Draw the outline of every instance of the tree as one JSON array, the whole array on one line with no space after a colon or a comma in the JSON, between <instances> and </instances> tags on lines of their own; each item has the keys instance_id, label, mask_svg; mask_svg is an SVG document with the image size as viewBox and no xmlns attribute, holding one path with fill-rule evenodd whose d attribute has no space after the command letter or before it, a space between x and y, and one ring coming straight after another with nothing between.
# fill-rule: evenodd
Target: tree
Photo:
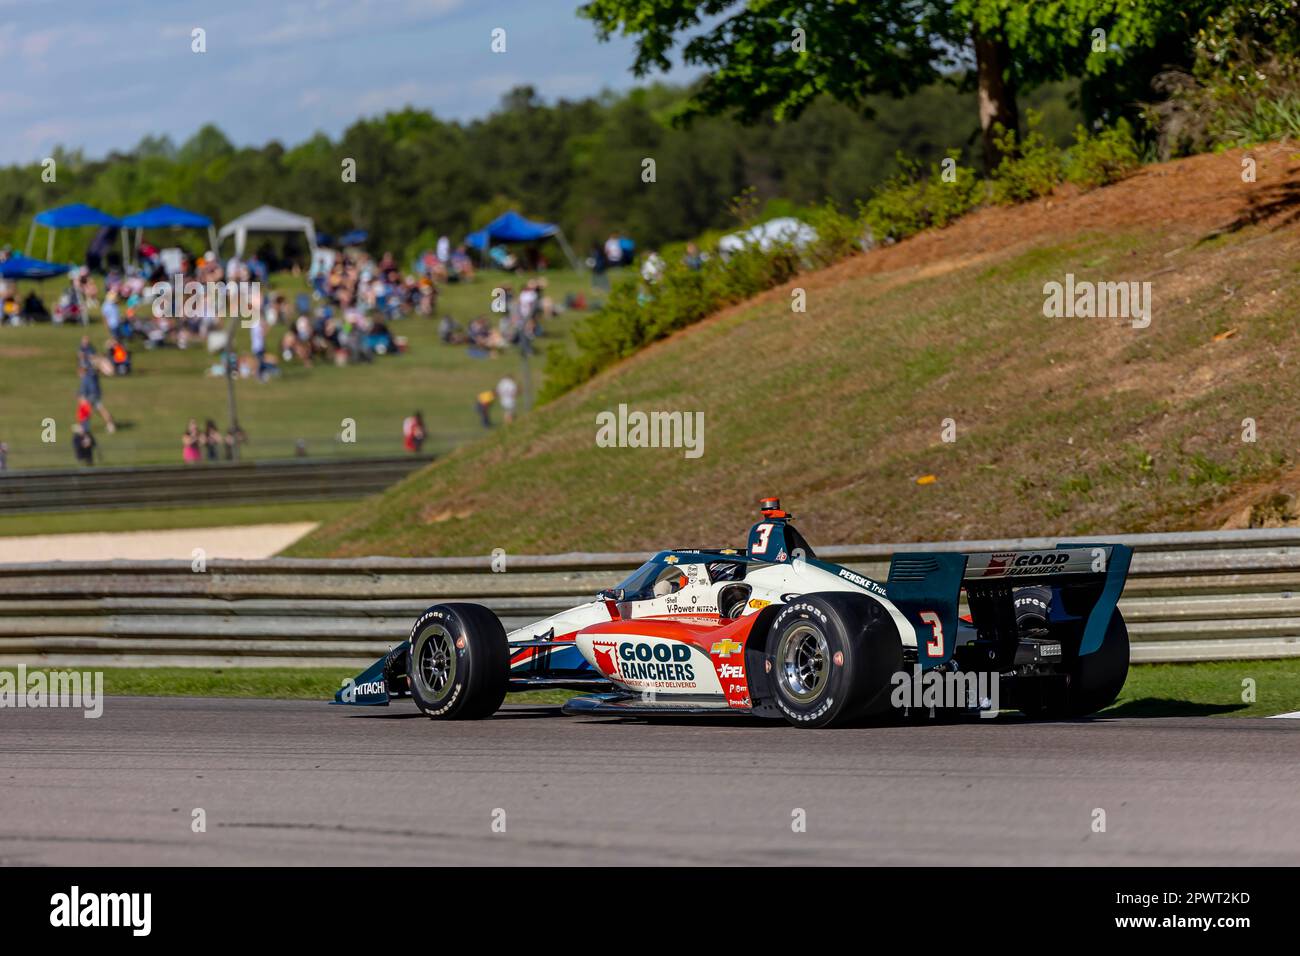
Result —
<instances>
[{"instance_id":1,"label":"tree","mask_svg":"<svg viewBox=\"0 0 1300 956\"><path fill-rule=\"evenodd\" d=\"M1119 78L1155 46L1189 61L1196 28L1226 0L926 0L706 0L590 0L578 12L593 22L602 40L618 33L636 38L635 74L671 68L671 54L679 41L684 62L708 69L683 117L704 113L733 113L748 123L771 111L780 119L795 117L818 96L828 95L869 113L867 97L882 94L900 96L944 78L975 84L985 163L997 163L996 126L1015 129L1018 123L1017 93L1043 82L1068 77Z\"/></svg>"}]
</instances>

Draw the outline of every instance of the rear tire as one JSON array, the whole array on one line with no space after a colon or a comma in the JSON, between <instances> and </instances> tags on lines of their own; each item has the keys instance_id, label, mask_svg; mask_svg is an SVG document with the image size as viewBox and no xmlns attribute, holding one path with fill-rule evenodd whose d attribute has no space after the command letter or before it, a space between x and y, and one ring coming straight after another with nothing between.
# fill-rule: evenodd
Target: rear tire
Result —
<instances>
[{"instance_id":1,"label":"rear tire","mask_svg":"<svg viewBox=\"0 0 1300 956\"><path fill-rule=\"evenodd\" d=\"M1077 657L1066 672L1064 684L1049 694L1032 696L1020 709L1028 716L1060 719L1084 717L1098 712L1113 703L1125 684L1129 667L1130 649L1127 629L1120 612L1115 610L1110 620L1101 646L1091 654Z\"/></svg>"},{"instance_id":2,"label":"rear tire","mask_svg":"<svg viewBox=\"0 0 1300 956\"><path fill-rule=\"evenodd\" d=\"M1013 605L1017 627L1022 637L1027 636L1035 632L1045 632L1049 626L1052 588L1043 586L1030 586L1014 590Z\"/></svg>"},{"instance_id":3,"label":"rear tire","mask_svg":"<svg viewBox=\"0 0 1300 956\"><path fill-rule=\"evenodd\" d=\"M785 719L795 727L818 728L843 724L870 713L878 713L888 707L891 678L902 666L901 642L892 619L879 603L862 595L825 593L798 597L781 608L768 629L765 660L769 667L770 693Z\"/></svg>"},{"instance_id":4,"label":"rear tire","mask_svg":"<svg viewBox=\"0 0 1300 956\"><path fill-rule=\"evenodd\" d=\"M413 625L407 671L412 696L420 710L431 719L478 719L490 716L500 707L508 688L510 655L505 631L495 614L481 605L454 603L432 606Z\"/></svg>"},{"instance_id":5,"label":"rear tire","mask_svg":"<svg viewBox=\"0 0 1300 956\"><path fill-rule=\"evenodd\" d=\"M1130 662L1130 647L1127 629L1120 612L1115 610L1110 620L1101 646L1091 654L1079 657L1071 670L1066 697L1066 716L1084 716L1098 712L1113 703L1125 684Z\"/></svg>"}]
</instances>

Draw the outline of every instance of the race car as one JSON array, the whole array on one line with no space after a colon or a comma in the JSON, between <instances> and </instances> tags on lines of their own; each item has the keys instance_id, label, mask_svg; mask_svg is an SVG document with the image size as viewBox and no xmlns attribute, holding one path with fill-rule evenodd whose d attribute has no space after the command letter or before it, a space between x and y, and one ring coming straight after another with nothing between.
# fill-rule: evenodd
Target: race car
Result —
<instances>
[{"instance_id":1,"label":"race car","mask_svg":"<svg viewBox=\"0 0 1300 956\"><path fill-rule=\"evenodd\" d=\"M564 713L630 716L733 715L781 719L798 728L830 727L886 713L892 708L935 710L935 706L983 713L1008 708L1043 717L1076 717L1094 713L1114 701L1127 676L1130 643L1117 603L1128 572L1132 549L1120 544L1060 544L1051 549L969 554L939 551L895 553L884 583L817 557L777 498L765 498L745 548L685 548L660 551L615 587L600 591L593 600L508 633L491 609L471 602L430 606L414 623L409 638L339 690L335 703L379 706L408 696L427 717L441 720L486 718L497 712L508 692L555 688L587 692L564 703ZM924 700L908 694L923 684L938 691ZM956 687L956 701L940 692Z\"/></svg>"}]
</instances>

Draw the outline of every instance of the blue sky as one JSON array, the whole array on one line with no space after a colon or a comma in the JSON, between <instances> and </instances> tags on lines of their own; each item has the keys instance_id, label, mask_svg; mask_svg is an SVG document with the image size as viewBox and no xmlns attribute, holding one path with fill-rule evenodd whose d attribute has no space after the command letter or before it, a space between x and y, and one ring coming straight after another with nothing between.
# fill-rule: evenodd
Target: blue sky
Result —
<instances>
[{"instance_id":1,"label":"blue sky","mask_svg":"<svg viewBox=\"0 0 1300 956\"><path fill-rule=\"evenodd\" d=\"M591 23L576 16L579 0L41 0L0 0L0 124L0 163L38 162L57 144L96 156L135 145L145 134L168 134L178 144L206 122L216 123L237 145L260 144L274 138L290 146L321 130L334 137L357 118L412 104L451 120L486 115L510 87L529 82L547 99L574 98L634 85L631 42L618 38L600 44ZM191 33L197 27L206 30L207 53L191 52ZM494 54L489 47L493 28L506 30L506 52ZM666 78L684 82L694 73L680 68Z\"/></svg>"}]
</instances>

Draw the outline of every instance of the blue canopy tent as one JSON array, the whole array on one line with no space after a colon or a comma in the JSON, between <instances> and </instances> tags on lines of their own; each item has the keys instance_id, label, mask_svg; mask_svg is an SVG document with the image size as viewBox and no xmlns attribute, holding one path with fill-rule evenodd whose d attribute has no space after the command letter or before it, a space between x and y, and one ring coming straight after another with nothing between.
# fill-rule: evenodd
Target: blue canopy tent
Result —
<instances>
[{"instance_id":1,"label":"blue canopy tent","mask_svg":"<svg viewBox=\"0 0 1300 956\"><path fill-rule=\"evenodd\" d=\"M84 227L88 226L121 228L121 220L89 205L77 203L39 212L34 218L25 250L25 255L30 255L37 225L41 225L47 228L47 259L53 259L54 231L58 229ZM124 263L126 260L126 234L122 232Z\"/></svg>"},{"instance_id":2,"label":"blue canopy tent","mask_svg":"<svg viewBox=\"0 0 1300 956\"><path fill-rule=\"evenodd\" d=\"M501 215L484 227L466 236L465 243L485 254L489 247L495 243L527 242L538 241L548 238L555 238L574 269L579 270L580 266L558 225L531 221L512 210Z\"/></svg>"},{"instance_id":3,"label":"blue canopy tent","mask_svg":"<svg viewBox=\"0 0 1300 956\"><path fill-rule=\"evenodd\" d=\"M0 263L0 278L19 280L41 280L69 272L74 266L35 259L15 253ZM33 321L38 317L38 313L28 313L28 319ZM18 321L26 310L25 308L13 318ZM44 310L44 318L49 319L48 310ZM0 316L0 322L6 321L5 316ZM84 310L82 314L84 324Z\"/></svg>"},{"instance_id":4,"label":"blue canopy tent","mask_svg":"<svg viewBox=\"0 0 1300 956\"><path fill-rule=\"evenodd\" d=\"M120 221L123 227L129 229L134 228L136 232L134 247L138 249L144 229L173 228L207 229L210 247L215 253L218 247L218 242L213 220L206 216L170 205L162 204L125 217Z\"/></svg>"},{"instance_id":5,"label":"blue canopy tent","mask_svg":"<svg viewBox=\"0 0 1300 956\"><path fill-rule=\"evenodd\" d=\"M43 279L67 273L73 266L31 258L25 255L13 254L7 259L0 263L0 278L13 279Z\"/></svg>"},{"instance_id":6,"label":"blue canopy tent","mask_svg":"<svg viewBox=\"0 0 1300 956\"><path fill-rule=\"evenodd\" d=\"M339 241L340 246L344 247L353 246L362 246L368 239L368 231L361 229L353 229L342 236Z\"/></svg>"}]
</instances>

